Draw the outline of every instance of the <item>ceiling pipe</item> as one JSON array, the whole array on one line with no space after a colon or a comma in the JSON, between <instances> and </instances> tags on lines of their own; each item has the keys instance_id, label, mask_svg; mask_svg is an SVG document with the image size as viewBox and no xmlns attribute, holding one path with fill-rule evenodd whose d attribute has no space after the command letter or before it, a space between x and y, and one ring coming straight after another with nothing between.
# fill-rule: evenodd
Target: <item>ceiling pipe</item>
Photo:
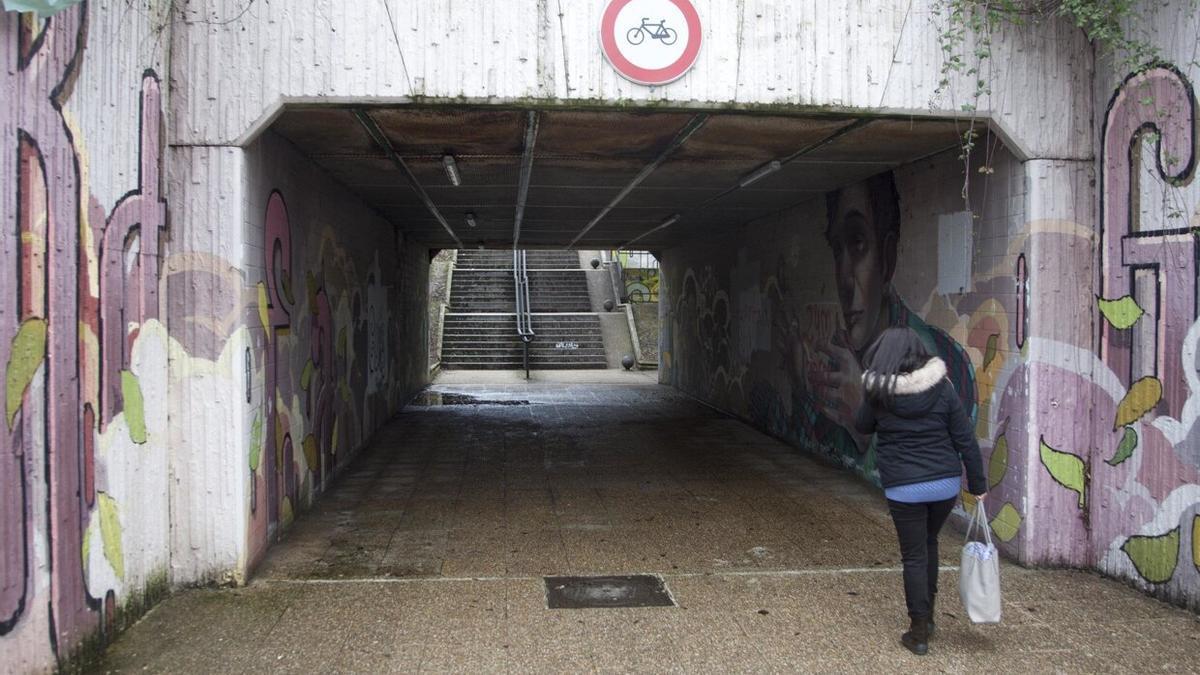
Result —
<instances>
[{"instance_id":1,"label":"ceiling pipe","mask_svg":"<svg viewBox=\"0 0 1200 675\"><path fill-rule=\"evenodd\" d=\"M843 136L871 124L872 119L860 118L836 130L824 138L808 145L781 159L768 162L740 179L736 185L698 204L690 210L697 211L707 207L735 191L746 187L779 170L787 164L833 142ZM640 240L675 223L681 214L677 214L663 223L655 226L621 245L618 249L627 249Z\"/></svg>"},{"instance_id":2,"label":"ceiling pipe","mask_svg":"<svg viewBox=\"0 0 1200 675\"><path fill-rule=\"evenodd\" d=\"M570 249L641 183L696 132L705 124L708 118L708 114L697 114L679 131L668 146L660 153L658 157L639 172L630 183L617 194L581 231L565 248Z\"/></svg>"},{"instance_id":3,"label":"ceiling pipe","mask_svg":"<svg viewBox=\"0 0 1200 675\"><path fill-rule=\"evenodd\" d=\"M442 226L455 243L457 248L464 248L463 244L423 187L404 161L397 153L389 140L372 117L364 109L355 109L353 114L373 141L384 153L387 157L402 173L427 209Z\"/></svg>"},{"instance_id":4,"label":"ceiling pipe","mask_svg":"<svg viewBox=\"0 0 1200 675\"><path fill-rule=\"evenodd\" d=\"M527 116L524 140L524 147L520 171L513 232L513 250L518 248L521 227L525 210L533 165L533 157L539 122L539 117L537 111L528 111Z\"/></svg>"}]
</instances>

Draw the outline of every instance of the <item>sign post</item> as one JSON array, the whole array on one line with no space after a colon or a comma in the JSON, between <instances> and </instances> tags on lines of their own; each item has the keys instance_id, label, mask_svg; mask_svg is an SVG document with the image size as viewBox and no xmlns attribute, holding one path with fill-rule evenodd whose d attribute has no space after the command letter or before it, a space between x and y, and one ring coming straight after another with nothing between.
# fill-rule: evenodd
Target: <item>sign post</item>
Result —
<instances>
[{"instance_id":1,"label":"sign post","mask_svg":"<svg viewBox=\"0 0 1200 675\"><path fill-rule=\"evenodd\" d=\"M666 84L683 76L695 63L701 48L702 28L699 15L692 0L610 0L601 19L601 45L606 59L621 76L635 83L652 86Z\"/></svg>"}]
</instances>

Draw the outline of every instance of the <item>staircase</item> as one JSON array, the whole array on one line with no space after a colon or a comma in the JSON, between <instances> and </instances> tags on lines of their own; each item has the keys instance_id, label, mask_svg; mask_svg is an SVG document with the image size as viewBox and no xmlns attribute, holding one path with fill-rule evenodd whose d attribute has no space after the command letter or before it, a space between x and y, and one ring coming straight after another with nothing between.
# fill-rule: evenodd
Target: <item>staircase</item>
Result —
<instances>
[{"instance_id":1,"label":"staircase","mask_svg":"<svg viewBox=\"0 0 1200 675\"><path fill-rule=\"evenodd\" d=\"M516 331L515 300L511 251L461 250L458 255L451 283L451 301L444 318L441 363L445 369L523 369L524 346ZM575 252L551 251L527 251L527 261L534 337L530 345L530 369L607 369L599 317L592 313L586 275Z\"/></svg>"}]
</instances>

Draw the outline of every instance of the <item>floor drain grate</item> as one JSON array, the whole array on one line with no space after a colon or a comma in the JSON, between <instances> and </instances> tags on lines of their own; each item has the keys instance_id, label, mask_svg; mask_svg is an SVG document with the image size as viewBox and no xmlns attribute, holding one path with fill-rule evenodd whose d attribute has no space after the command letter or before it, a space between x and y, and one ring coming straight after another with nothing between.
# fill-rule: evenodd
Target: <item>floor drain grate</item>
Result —
<instances>
[{"instance_id":1,"label":"floor drain grate","mask_svg":"<svg viewBox=\"0 0 1200 675\"><path fill-rule=\"evenodd\" d=\"M660 577L652 575L631 575L627 576L557 577L545 577L548 609L660 607L676 606L664 582Z\"/></svg>"}]
</instances>

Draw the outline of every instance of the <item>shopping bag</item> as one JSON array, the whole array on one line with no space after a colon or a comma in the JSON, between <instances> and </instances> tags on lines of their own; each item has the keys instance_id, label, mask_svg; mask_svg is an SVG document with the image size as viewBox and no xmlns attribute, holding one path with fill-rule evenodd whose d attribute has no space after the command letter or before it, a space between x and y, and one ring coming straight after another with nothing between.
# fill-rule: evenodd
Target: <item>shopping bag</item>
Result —
<instances>
[{"instance_id":1,"label":"shopping bag","mask_svg":"<svg viewBox=\"0 0 1200 675\"><path fill-rule=\"evenodd\" d=\"M1001 622L1001 596L998 552L991 539L990 530L983 502L978 500L967 529L966 538L961 558L959 586L961 600L971 622L978 624L992 624ZM983 541L972 540L977 527L983 532Z\"/></svg>"}]
</instances>

